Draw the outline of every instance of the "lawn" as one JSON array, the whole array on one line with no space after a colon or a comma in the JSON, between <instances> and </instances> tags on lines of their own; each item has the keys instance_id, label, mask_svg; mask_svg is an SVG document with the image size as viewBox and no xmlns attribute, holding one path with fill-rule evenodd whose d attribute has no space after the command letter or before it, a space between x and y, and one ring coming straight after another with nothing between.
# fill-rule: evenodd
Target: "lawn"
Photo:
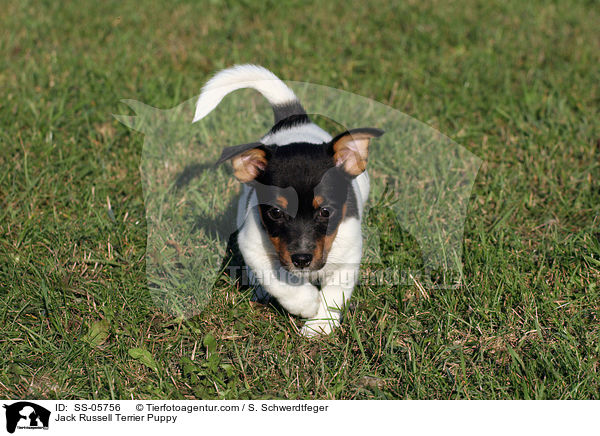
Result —
<instances>
[{"instance_id":1,"label":"lawn","mask_svg":"<svg viewBox=\"0 0 600 436\"><path fill-rule=\"evenodd\" d=\"M297 398L310 399L597 399L600 391L600 61L600 10L596 2L441 1L373 2L281 2L185 1L141 3L127 0L99 2L4 2L0 12L0 321L0 398L89 399ZM387 105L439 131L482 160L468 204L462 251L462 285L453 289L425 288L416 282L364 284L356 290L342 327L332 336L309 341L295 333L300 321L273 308L252 302L250 293L222 275L209 291L210 297L200 314L184 319L163 310L151 297L146 282L147 223L140 167L145 136L118 122L111 114L134 114L121 100L132 99L166 110L196 96L204 82L217 70L238 63L255 63L269 68L283 79L324 85L364 96ZM380 233L384 268L419 269L420 257L413 238L397 225L384 194L372 198L379 208L366 222ZM224 166L215 180L215 190L225 190L230 182ZM232 134L246 137L242 125Z\"/></svg>"}]
</instances>

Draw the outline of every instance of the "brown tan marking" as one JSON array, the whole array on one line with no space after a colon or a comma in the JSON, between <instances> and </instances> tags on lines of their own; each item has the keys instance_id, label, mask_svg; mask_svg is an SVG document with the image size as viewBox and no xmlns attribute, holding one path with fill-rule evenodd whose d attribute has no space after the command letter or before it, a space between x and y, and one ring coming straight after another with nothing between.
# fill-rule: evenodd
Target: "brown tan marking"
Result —
<instances>
[{"instance_id":1,"label":"brown tan marking","mask_svg":"<svg viewBox=\"0 0 600 436\"><path fill-rule=\"evenodd\" d=\"M342 210L342 217L338 224L338 226L333 233L329 235L325 235L317 240L316 247L313 253L314 264L321 264L322 267L325 263L325 259L329 252L337 234L339 226L344 219L346 214L347 208L347 204L344 204Z\"/></svg>"},{"instance_id":2,"label":"brown tan marking","mask_svg":"<svg viewBox=\"0 0 600 436\"><path fill-rule=\"evenodd\" d=\"M274 237L268 236L275 249L278 254L280 262L281 263L288 266L292 265L291 256L289 252L286 244L278 237Z\"/></svg>"},{"instance_id":3,"label":"brown tan marking","mask_svg":"<svg viewBox=\"0 0 600 436\"><path fill-rule=\"evenodd\" d=\"M259 149L252 149L236 156L232 159L232 163L234 171L234 176L243 183L251 182L250 181L255 179L258 175L267 165L266 155L264 151Z\"/></svg>"},{"instance_id":4,"label":"brown tan marking","mask_svg":"<svg viewBox=\"0 0 600 436\"><path fill-rule=\"evenodd\" d=\"M345 171L352 176L356 176L362 173L366 168L368 156L368 149L370 141L375 135L371 133L363 132L356 132L358 133L346 134L338 139L333 146L334 154L334 160L337 166L342 166Z\"/></svg>"},{"instance_id":5,"label":"brown tan marking","mask_svg":"<svg viewBox=\"0 0 600 436\"><path fill-rule=\"evenodd\" d=\"M291 256L288 249L287 245L278 237L273 237L267 234L278 255L281 265L292 266ZM259 211L259 216L264 228L264 219L261 211Z\"/></svg>"},{"instance_id":6,"label":"brown tan marking","mask_svg":"<svg viewBox=\"0 0 600 436\"><path fill-rule=\"evenodd\" d=\"M319 209L324 202L324 198L322 196L318 195L316 195L313 200L312 204L314 208L315 209Z\"/></svg>"},{"instance_id":7,"label":"brown tan marking","mask_svg":"<svg viewBox=\"0 0 600 436\"><path fill-rule=\"evenodd\" d=\"M276 202L282 209L286 209L288 205L288 200L283 196L279 196L276 198Z\"/></svg>"}]
</instances>

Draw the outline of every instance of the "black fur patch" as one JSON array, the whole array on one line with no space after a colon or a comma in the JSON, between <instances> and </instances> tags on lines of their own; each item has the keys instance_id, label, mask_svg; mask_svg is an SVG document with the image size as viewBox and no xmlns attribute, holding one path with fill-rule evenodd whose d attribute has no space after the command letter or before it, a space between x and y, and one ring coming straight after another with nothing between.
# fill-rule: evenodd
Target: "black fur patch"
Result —
<instances>
[{"instance_id":1,"label":"black fur patch","mask_svg":"<svg viewBox=\"0 0 600 436\"><path fill-rule=\"evenodd\" d=\"M284 104L278 105L273 105L272 108L274 113L275 125L280 122L294 116L304 116L307 121L308 117L305 110L302 106L299 101L295 100Z\"/></svg>"},{"instance_id":2,"label":"black fur patch","mask_svg":"<svg viewBox=\"0 0 600 436\"><path fill-rule=\"evenodd\" d=\"M305 114L303 115L292 115L282 120L277 123L271 128L270 133L274 133L280 130L310 123L310 118Z\"/></svg>"}]
</instances>

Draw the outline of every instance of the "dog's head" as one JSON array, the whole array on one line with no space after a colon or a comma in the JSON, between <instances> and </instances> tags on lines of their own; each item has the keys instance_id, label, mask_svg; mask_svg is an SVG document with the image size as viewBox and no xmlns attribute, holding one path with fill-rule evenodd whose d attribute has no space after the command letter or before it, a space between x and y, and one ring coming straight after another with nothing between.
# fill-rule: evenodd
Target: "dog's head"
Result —
<instances>
[{"instance_id":1,"label":"dog's head","mask_svg":"<svg viewBox=\"0 0 600 436\"><path fill-rule=\"evenodd\" d=\"M231 159L235 177L242 182L252 185L256 189L260 220L277 253L282 266L291 271L316 271L324 266L341 222L345 217L358 216L356 198L351 185L352 180L366 169L370 139L383 135L380 129L362 128L344 132L329 142L318 144L299 142L280 146L257 143L246 144L225 149L218 163Z\"/></svg>"}]
</instances>

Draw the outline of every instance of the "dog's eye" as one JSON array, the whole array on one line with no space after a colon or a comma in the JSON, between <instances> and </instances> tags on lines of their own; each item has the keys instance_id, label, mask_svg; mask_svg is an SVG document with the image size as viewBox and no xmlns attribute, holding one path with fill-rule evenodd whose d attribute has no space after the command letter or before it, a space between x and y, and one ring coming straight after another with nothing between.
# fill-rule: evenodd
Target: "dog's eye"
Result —
<instances>
[{"instance_id":1,"label":"dog's eye","mask_svg":"<svg viewBox=\"0 0 600 436\"><path fill-rule=\"evenodd\" d=\"M319 209L319 216L322 218L328 218L330 217L332 212L329 208L323 207Z\"/></svg>"},{"instance_id":2,"label":"dog's eye","mask_svg":"<svg viewBox=\"0 0 600 436\"><path fill-rule=\"evenodd\" d=\"M275 221L282 219L284 214L282 210L278 208L272 207L274 208L269 209L267 213L269 217L270 218Z\"/></svg>"}]
</instances>

